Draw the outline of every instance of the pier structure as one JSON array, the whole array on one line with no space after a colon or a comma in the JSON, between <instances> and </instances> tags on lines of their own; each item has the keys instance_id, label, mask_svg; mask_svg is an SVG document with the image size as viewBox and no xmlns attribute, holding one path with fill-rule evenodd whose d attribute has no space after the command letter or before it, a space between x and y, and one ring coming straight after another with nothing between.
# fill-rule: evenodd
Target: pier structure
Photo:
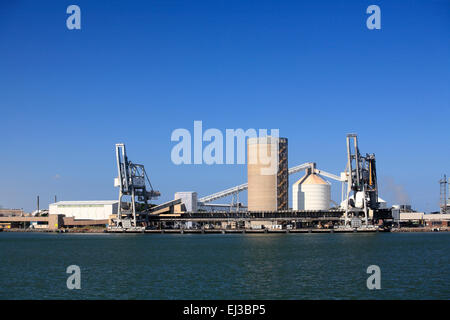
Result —
<instances>
[{"instance_id":1,"label":"pier structure","mask_svg":"<svg viewBox=\"0 0 450 320\"><path fill-rule=\"evenodd\" d=\"M239 231L256 233L269 232L308 232L308 230L323 230L317 232L323 232L333 230L344 230L339 226L342 226L345 220L345 210L294 211L290 210L284 211L271 211L221 212L199 212L172 214L148 215L149 224L144 232L158 232L162 230L169 232L192 233L216 233L220 232L227 233L239 232ZM378 210L373 213L373 220L386 220L391 218L391 210ZM349 228L353 230L358 228ZM374 230L379 228L373 227Z\"/></svg>"}]
</instances>

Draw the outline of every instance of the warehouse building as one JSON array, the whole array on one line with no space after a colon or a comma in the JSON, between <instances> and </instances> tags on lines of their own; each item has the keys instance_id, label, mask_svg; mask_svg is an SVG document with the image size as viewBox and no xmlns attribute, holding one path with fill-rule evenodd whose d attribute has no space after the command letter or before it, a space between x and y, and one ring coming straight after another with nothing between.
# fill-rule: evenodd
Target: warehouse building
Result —
<instances>
[{"instance_id":1,"label":"warehouse building","mask_svg":"<svg viewBox=\"0 0 450 320\"><path fill-rule=\"evenodd\" d=\"M49 209L49 214L61 214L68 218L71 218L79 220L102 220L109 219L110 215L117 214L119 201L117 200L102 200L100 201L61 201L54 203L50 204Z\"/></svg>"},{"instance_id":2,"label":"warehouse building","mask_svg":"<svg viewBox=\"0 0 450 320\"><path fill-rule=\"evenodd\" d=\"M395 224L399 224L403 226L410 226L419 225L423 224L425 214L422 212L402 212L398 209L394 208L392 211L392 215L393 221Z\"/></svg>"},{"instance_id":3,"label":"warehouse building","mask_svg":"<svg viewBox=\"0 0 450 320\"><path fill-rule=\"evenodd\" d=\"M424 214L423 217L425 225L429 227L449 227L450 225L450 214Z\"/></svg>"},{"instance_id":4,"label":"warehouse building","mask_svg":"<svg viewBox=\"0 0 450 320\"><path fill-rule=\"evenodd\" d=\"M450 226L450 214L426 214L423 212L402 212L398 209L393 209L392 212L393 222L404 226L423 225L427 227L446 227Z\"/></svg>"}]
</instances>

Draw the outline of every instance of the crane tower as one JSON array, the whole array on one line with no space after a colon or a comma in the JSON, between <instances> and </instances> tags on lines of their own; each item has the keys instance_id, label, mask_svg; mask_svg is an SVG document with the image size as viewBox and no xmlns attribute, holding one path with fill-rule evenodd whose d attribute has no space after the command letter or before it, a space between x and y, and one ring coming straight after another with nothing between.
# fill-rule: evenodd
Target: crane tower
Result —
<instances>
[{"instance_id":1,"label":"crane tower","mask_svg":"<svg viewBox=\"0 0 450 320\"><path fill-rule=\"evenodd\" d=\"M119 188L119 201L117 218L113 227L115 229L136 231L145 229L142 224L147 221L147 214L141 212L138 218L136 206L136 196L138 201L143 202L147 205L149 200L159 197L161 192L153 190L153 188L143 165L134 163L128 160L124 143L120 143L116 145L116 158L118 170L118 176L115 180L115 186ZM123 196L130 196L131 200L130 207L126 209L123 208L122 200ZM147 189L147 182L149 187L149 192Z\"/></svg>"},{"instance_id":2,"label":"crane tower","mask_svg":"<svg viewBox=\"0 0 450 320\"><path fill-rule=\"evenodd\" d=\"M368 209L376 209L379 207L378 196L378 190L376 170L375 154L367 154L363 156L360 154L358 146L358 139L356 134L347 134L347 148L348 160L346 169L347 183L347 195L345 211L345 224L347 225L352 222L361 218L366 227L369 225L368 216ZM357 197L362 198L361 202L358 206L357 201Z\"/></svg>"}]
</instances>

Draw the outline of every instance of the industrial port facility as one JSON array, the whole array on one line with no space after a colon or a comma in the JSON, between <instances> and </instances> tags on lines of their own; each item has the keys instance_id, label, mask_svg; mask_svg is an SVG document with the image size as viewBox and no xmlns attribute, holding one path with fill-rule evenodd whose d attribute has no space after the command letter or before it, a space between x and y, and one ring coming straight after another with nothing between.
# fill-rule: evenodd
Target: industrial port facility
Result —
<instances>
[{"instance_id":1,"label":"industrial port facility","mask_svg":"<svg viewBox=\"0 0 450 320\"><path fill-rule=\"evenodd\" d=\"M247 138L247 182L200 198L195 191L176 192L173 200L158 204L151 203L160 196L160 191L154 190L144 166L130 161L124 144L116 144L117 176L113 183L119 190L118 200L100 201L61 201L50 204L49 210L38 210L29 216L21 212L0 214L0 228L20 227L37 230L72 230L90 226L106 232L145 232L149 233L166 232L192 233L277 232L366 232L389 231L392 227L409 226L424 226L446 230L449 225L450 216L447 212L447 178L441 185L441 199L444 199L440 214L426 214L413 211L410 206L403 204L388 207L385 201L379 197L375 154L360 154L357 134L348 134L346 138L347 157L345 169L337 175L318 168L314 161L288 167L288 139L274 136ZM331 184L328 178L341 186L341 198L339 204L331 199ZM303 176L289 188L289 175L304 171ZM244 189L248 191L247 206L240 203L239 196ZM231 203L219 203L215 201L231 197ZM292 208L289 207L289 195L292 195Z\"/></svg>"}]
</instances>

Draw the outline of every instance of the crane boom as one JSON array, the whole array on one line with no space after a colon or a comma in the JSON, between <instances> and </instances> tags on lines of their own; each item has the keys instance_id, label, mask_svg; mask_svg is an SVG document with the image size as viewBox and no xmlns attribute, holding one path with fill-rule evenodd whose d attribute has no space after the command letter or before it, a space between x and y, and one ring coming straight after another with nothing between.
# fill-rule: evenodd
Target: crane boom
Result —
<instances>
[{"instance_id":1,"label":"crane boom","mask_svg":"<svg viewBox=\"0 0 450 320\"><path fill-rule=\"evenodd\" d=\"M117 218L115 221L115 227L122 229L139 229L138 222L143 222L137 220L136 209L136 197L147 205L149 200L159 197L161 192L153 190L150 181L143 165L133 163L129 161L126 152L126 146L122 143L118 143L116 146L116 157L118 172L118 177L115 178L114 185L119 188L119 201ZM131 196L131 212L122 210L122 200L123 196ZM149 185L149 192L147 189L147 181Z\"/></svg>"},{"instance_id":2,"label":"crane boom","mask_svg":"<svg viewBox=\"0 0 450 320\"><path fill-rule=\"evenodd\" d=\"M315 168L314 173L321 175L322 175L331 179L341 182L345 182L347 180L340 179L342 178L338 176L324 171L322 170L316 169Z\"/></svg>"}]
</instances>

